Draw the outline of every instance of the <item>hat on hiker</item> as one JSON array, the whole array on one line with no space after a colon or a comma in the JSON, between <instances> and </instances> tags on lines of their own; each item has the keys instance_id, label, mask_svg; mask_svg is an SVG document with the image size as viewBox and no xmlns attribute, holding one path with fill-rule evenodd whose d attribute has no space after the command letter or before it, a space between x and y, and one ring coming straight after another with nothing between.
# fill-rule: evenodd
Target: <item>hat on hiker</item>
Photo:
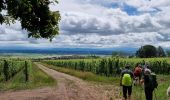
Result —
<instances>
[{"instance_id":1,"label":"hat on hiker","mask_svg":"<svg viewBox=\"0 0 170 100\"><path fill-rule=\"evenodd\" d=\"M145 64L144 68L145 66L145 68L149 68L149 64Z\"/></svg>"},{"instance_id":2,"label":"hat on hiker","mask_svg":"<svg viewBox=\"0 0 170 100\"><path fill-rule=\"evenodd\" d=\"M131 68L130 67L130 65L128 64L124 67L127 69Z\"/></svg>"},{"instance_id":3,"label":"hat on hiker","mask_svg":"<svg viewBox=\"0 0 170 100\"><path fill-rule=\"evenodd\" d=\"M147 68L145 68L144 73L145 74L147 74L145 75L151 74L151 70Z\"/></svg>"}]
</instances>

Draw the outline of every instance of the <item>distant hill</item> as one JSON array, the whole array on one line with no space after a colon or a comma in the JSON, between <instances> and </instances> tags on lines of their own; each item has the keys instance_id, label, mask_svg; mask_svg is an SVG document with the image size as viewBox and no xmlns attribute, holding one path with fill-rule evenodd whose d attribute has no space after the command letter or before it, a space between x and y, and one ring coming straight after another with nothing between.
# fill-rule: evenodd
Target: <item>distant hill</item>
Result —
<instances>
[{"instance_id":1,"label":"distant hill","mask_svg":"<svg viewBox=\"0 0 170 100\"><path fill-rule=\"evenodd\" d=\"M0 52L1 54L4 53L28 53L43 54L52 54L67 55L112 55L112 52L115 51L120 51L125 53L126 54L130 54L128 55L135 54L133 53L137 50L133 48L127 48L129 49L125 48L0 48Z\"/></svg>"}]
</instances>

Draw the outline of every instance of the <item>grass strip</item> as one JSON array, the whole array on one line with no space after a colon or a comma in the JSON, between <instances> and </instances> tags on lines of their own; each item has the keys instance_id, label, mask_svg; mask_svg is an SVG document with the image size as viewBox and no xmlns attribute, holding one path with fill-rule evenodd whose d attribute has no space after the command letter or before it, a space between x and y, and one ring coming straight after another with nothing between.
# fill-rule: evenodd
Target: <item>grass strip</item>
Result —
<instances>
[{"instance_id":1,"label":"grass strip","mask_svg":"<svg viewBox=\"0 0 170 100\"><path fill-rule=\"evenodd\" d=\"M49 76L35 65L34 63L33 66L32 65L30 69L29 67L29 81L27 82L25 82L25 78L23 70L18 73L10 80L6 82L4 81L0 83L0 89L1 91L8 90L16 90L27 89L31 89L38 88L46 86L53 86L57 84L57 81L50 76Z\"/></svg>"}]
</instances>

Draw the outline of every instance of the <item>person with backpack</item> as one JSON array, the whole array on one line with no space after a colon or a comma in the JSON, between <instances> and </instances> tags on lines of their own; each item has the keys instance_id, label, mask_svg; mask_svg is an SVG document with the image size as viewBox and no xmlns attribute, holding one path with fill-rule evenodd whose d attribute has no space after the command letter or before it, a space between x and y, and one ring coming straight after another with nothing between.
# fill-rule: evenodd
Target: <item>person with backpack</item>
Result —
<instances>
[{"instance_id":1,"label":"person with backpack","mask_svg":"<svg viewBox=\"0 0 170 100\"><path fill-rule=\"evenodd\" d=\"M134 70L134 77L135 81L134 85L138 84L137 83L137 80L139 84L142 76L142 69L140 64L138 62Z\"/></svg>"},{"instance_id":2,"label":"person with backpack","mask_svg":"<svg viewBox=\"0 0 170 100\"><path fill-rule=\"evenodd\" d=\"M129 98L129 100L130 100L132 91L133 75L133 72L129 69L130 67L128 64L123 71L121 73L120 86L124 87L123 88L123 96L125 100L128 100L126 99ZM128 97L127 96L127 91L128 93Z\"/></svg>"},{"instance_id":3,"label":"person with backpack","mask_svg":"<svg viewBox=\"0 0 170 100\"><path fill-rule=\"evenodd\" d=\"M155 88L157 88L158 85L156 77L156 74L152 73L151 74L151 70L147 68L145 68L143 77L142 78L141 83L144 83L144 88L146 100L152 100L153 96L153 92Z\"/></svg>"}]
</instances>

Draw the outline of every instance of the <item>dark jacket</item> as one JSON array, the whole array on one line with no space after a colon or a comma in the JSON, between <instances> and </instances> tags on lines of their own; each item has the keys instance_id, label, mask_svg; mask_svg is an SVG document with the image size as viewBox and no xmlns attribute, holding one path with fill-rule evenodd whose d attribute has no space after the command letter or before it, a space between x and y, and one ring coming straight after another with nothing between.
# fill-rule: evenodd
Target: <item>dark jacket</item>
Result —
<instances>
[{"instance_id":1,"label":"dark jacket","mask_svg":"<svg viewBox=\"0 0 170 100\"><path fill-rule=\"evenodd\" d=\"M122 78L124 74L130 74L130 75L133 80L134 77L133 72L129 69L125 69L121 72L120 85L121 87L122 85Z\"/></svg>"},{"instance_id":2,"label":"dark jacket","mask_svg":"<svg viewBox=\"0 0 170 100\"><path fill-rule=\"evenodd\" d=\"M133 80L133 72L132 71L128 69L124 69L121 73L121 77L123 77L124 74L130 74L130 75Z\"/></svg>"}]
</instances>

